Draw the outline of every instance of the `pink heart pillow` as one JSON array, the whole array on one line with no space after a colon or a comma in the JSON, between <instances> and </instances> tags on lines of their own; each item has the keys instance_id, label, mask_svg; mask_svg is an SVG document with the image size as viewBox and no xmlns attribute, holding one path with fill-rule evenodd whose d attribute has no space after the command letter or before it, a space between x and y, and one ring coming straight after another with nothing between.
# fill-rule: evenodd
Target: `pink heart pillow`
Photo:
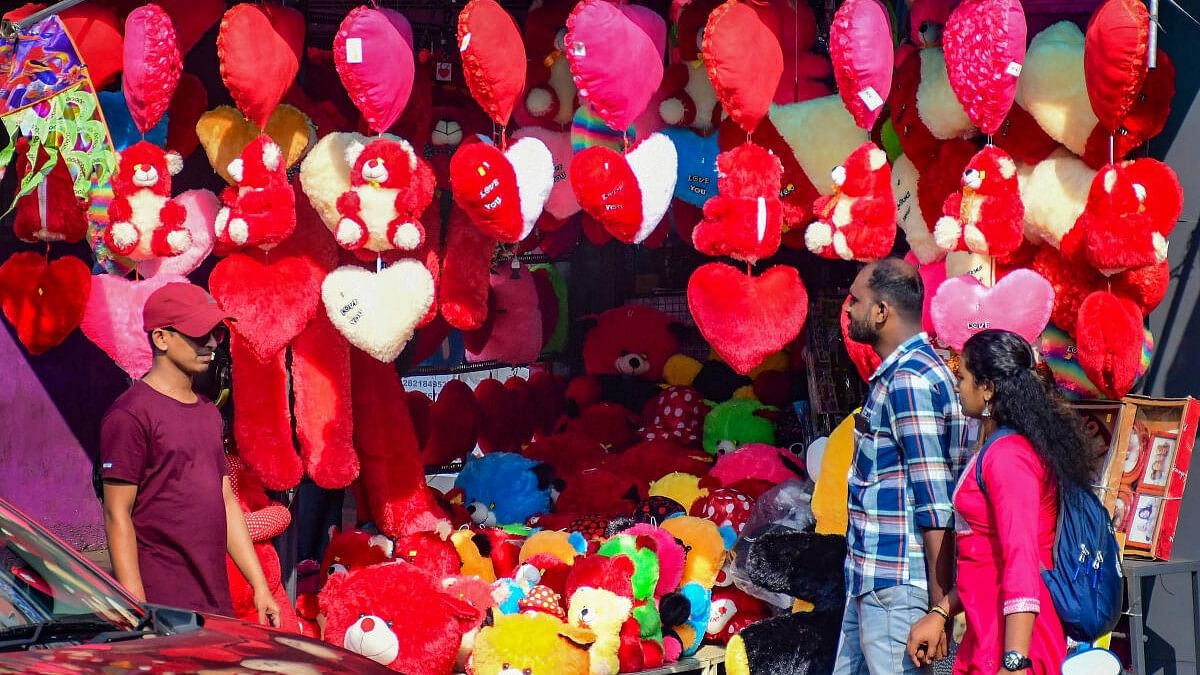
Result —
<instances>
[{"instance_id":1,"label":"pink heart pillow","mask_svg":"<svg viewBox=\"0 0 1200 675\"><path fill-rule=\"evenodd\" d=\"M666 36L662 18L636 7L614 4L605 0L586 0L575 7L568 19L565 50L579 94L610 129L625 130L646 108L662 79L664 46L659 36Z\"/></svg>"},{"instance_id":2,"label":"pink heart pillow","mask_svg":"<svg viewBox=\"0 0 1200 675\"><path fill-rule=\"evenodd\" d=\"M133 10L126 19L124 41L124 69L122 89L131 116L142 135L156 125L168 108L182 72L182 59L173 24L167 13L158 4L147 4Z\"/></svg>"},{"instance_id":3,"label":"pink heart pillow","mask_svg":"<svg viewBox=\"0 0 1200 675\"><path fill-rule=\"evenodd\" d=\"M1026 51L1026 25L1024 11L1020 0L964 0L951 14L945 27L944 52L951 87L972 123L987 135L994 135L1007 116L1013 102Z\"/></svg>"},{"instance_id":4,"label":"pink heart pillow","mask_svg":"<svg viewBox=\"0 0 1200 675\"><path fill-rule=\"evenodd\" d=\"M1022 268L1009 273L990 288L983 286L975 277L968 275L951 278L942 283L932 301L930 311L936 332L940 340L955 350L960 351L967 340L977 332L987 329L1002 329L1016 333L1033 344L1048 324L1054 303L1054 292L1050 282L1036 272Z\"/></svg>"},{"instance_id":5,"label":"pink heart pillow","mask_svg":"<svg viewBox=\"0 0 1200 675\"><path fill-rule=\"evenodd\" d=\"M184 225L191 235L192 245L180 255L166 258L155 258L139 264L138 270L141 275L148 278L165 274L186 276L196 269L209 255L213 249L214 223L220 204L218 198L212 192L202 189L188 190L174 198L184 208L187 214Z\"/></svg>"},{"instance_id":6,"label":"pink heart pillow","mask_svg":"<svg viewBox=\"0 0 1200 675\"><path fill-rule=\"evenodd\" d=\"M839 93L858 126L868 130L872 129L883 108L883 104L891 89L891 81L894 68L894 54L891 41L879 37L891 35L891 27L888 13L879 0L847 0L836 12L830 30L830 53Z\"/></svg>"},{"instance_id":7,"label":"pink heart pillow","mask_svg":"<svg viewBox=\"0 0 1200 675\"><path fill-rule=\"evenodd\" d=\"M188 282L187 278L173 274L161 274L150 279L134 281L115 275L102 274L91 277L91 289L80 327L85 336L104 351L120 367L133 378L139 378L151 368L153 355L143 329L142 310L149 295L167 283Z\"/></svg>"},{"instance_id":8,"label":"pink heart pillow","mask_svg":"<svg viewBox=\"0 0 1200 675\"><path fill-rule=\"evenodd\" d=\"M536 361L543 344L542 322L536 284L528 268L521 268L514 273L506 269L491 275L490 282L493 301L490 305L491 316L484 328L490 331L481 349L476 350L468 346L468 362L494 361L512 364L527 364Z\"/></svg>"},{"instance_id":9,"label":"pink heart pillow","mask_svg":"<svg viewBox=\"0 0 1200 675\"><path fill-rule=\"evenodd\" d=\"M514 140L531 137L541 141L549 150L553 160L554 172L554 184L544 210L558 220L564 220L580 211L580 206L570 185L569 172L574 153L569 131L552 131L541 127L527 126L517 131L513 136Z\"/></svg>"},{"instance_id":10,"label":"pink heart pillow","mask_svg":"<svg viewBox=\"0 0 1200 675\"><path fill-rule=\"evenodd\" d=\"M381 133L391 128L403 113L412 91L415 71L412 27L403 15L391 9L376 9L357 7L350 12L342 22L334 39L333 53L337 72L352 101L363 115L372 131Z\"/></svg>"}]
</instances>

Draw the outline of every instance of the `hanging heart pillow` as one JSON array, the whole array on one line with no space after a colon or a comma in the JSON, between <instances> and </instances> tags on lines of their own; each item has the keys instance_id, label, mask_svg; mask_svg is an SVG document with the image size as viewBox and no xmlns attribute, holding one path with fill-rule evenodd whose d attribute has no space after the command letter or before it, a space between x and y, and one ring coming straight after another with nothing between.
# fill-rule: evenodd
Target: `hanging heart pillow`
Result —
<instances>
[{"instance_id":1,"label":"hanging heart pillow","mask_svg":"<svg viewBox=\"0 0 1200 675\"><path fill-rule=\"evenodd\" d=\"M830 28L830 53L839 93L858 126L871 131L882 110L885 99L891 90L891 81L894 68L894 56L891 39L881 39L891 34L891 25L888 12L879 0L848 0L838 8Z\"/></svg>"},{"instance_id":2,"label":"hanging heart pillow","mask_svg":"<svg viewBox=\"0 0 1200 675\"><path fill-rule=\"evenodd\" d=\"M199 41L221 18L226 9L226 2L222 0L188 0L186 1L164 2L160 3L173 22L181 54L186 55Z\"/></svg>"},{"instance_id":3,"label":"hanging heart pillow","mask_svg":"<svg viewBox=\"0 0 1200 675\"><path fill-rule=\"evenodd\" d=\"M139 264L138 269L139 274L148 278L163 274L179 275L186 276L196 269L209 255L213 248L213 224L220 206L217 196L208 190L197 189L186 191L173 199L185 209L186 215L183 225L191 235L191 246L180 255L163 258L153 258Z\"/></svg>"},{"instance_id":4,"label":"hanging heart pillow","mask_svg":"<svg viewBox=\"0 0 1200 675\"><path fill-rule=\"evenodd\" d=\"M88 72L96 91L104 89L114 82L122 69L124 49L121 23L115 10L103 3L86 2L62 11L59 16L78 49L83 62L87 64Z\"/></svg>"},{"instance_id":5,"label":"hanging heart pillow","mask_svg":"<svg viewBox=\"0 0 1200 675\"><path fill-rule=\"evenodd\" d=\"M697 269L689 280L687 292L689 309L701 333L721 358L739 374L745 375L758 366L770 355L781 350L797 336L804 325L808 309L808 296L797 270L790 266L774 266L758 277L753 277L743 271L721 263L708 263Z\"/></svg>"},{"instance_id":6,"label":"hanging heart pillow","mask_svg":"<svg viewBox=\"0 0 1200 675\"><path fill-rule=\"evenodd\" d=\"M943 46L951 87L972 122L987 135L994 135L1005 119L1014 100L1026 53L1026 20L1020 0L964 0L951 14L945 27Z\"/></svg>"},{"instance_id":7,"label":"hanging heart pillow","mask_svg":"<svg viewBox=\"0 0 1200 675\"><path fill-rule=\"evenodd\" d=\"M1075 330L1079 362L1089 380L1107 397L1116 400L1127 394L1136 382L1141 359L1143 340L1143 317L1134 303L1105 291L1099 291L1089 295L1080 306Z\"/></svg>"},{"instance_id":8,"label":"hanging heart pillow","mask_svg":"<svg viewBox=\"0 0 1200 675\"><path fill-rule=\"evenodd\" d=\"M279 5L243 3L230 8L223 16L217 40L221 77L237 105L247 118L261 128L266 125L272 113L296 78L303 53L305 26L304 16L296 9Z\"/></svg>"},{"instance_id":9,"label":"hanging heart pillow","mask_svg":"<svg viewBox=\"0 0 1200 675\"><path fill-rule=\"evenodd\" d=\"M627 243L639 244L645 242L656 232L670 205L676 184L678 159L676 149L670 138L660 133L654 133L624 156L637 182L642 201L642 218L631 239L617 238Z\"/></svg>"},{"instance_id":10,"label":"hanging heart pillow","mask_svg":"<svg viewBox=\"0 0 1200 675\"><path fill-rule=\"evenodd\" d=\"M1032 270L1018 269L1003 277L991 288L986 287L973 276L965 275L947 279L938 289L929 308L938 339L959 352L967 340L974 334L986 329L1002 329L1016 333L1032 343L1048 324L1054 304L1054 290L1046 279Z\"/></svg>"},{"instance_id":11,"label":"hanging heart pillow","mask_svg":"<svg viewBox=\"0 0 1200 675\"><path fill-rule=\"evenodd\" d=\"M142 311L147 298L156 290L169 283L188 283L187 278L178 275L162 274L150 279L134 281L116 275L102 274L90 277L91 287L80 327L85 336L100 348L124 371L133 378L139 378L149 371L153 361L153 354L143 329Z\"/></svg>"},{"instance_id":12,"label":"hanging heart pillow","mask_svg":"<svg viewBox=\"0 0 1200 675\"><path fill-rule=\"evenodd\" d=\"M513 139L534 138L541 142L550 152L553 163L553 187L545 206L546 212L561 221L579 212L580 207L571 188L569 178L569 169L574 156L570 134L566 131L552 131L538 126L528 126L519 130L513 135Z\"/></svg>"},{"instance_id":13,"label":"hanging heart pillow","mask_svg":"<svg viewBox=\"0 0 1200 675\"><path fill-rule=\"evenodd\" d=\"M1093 110L1102 126L1111 134L1115 134L1134 104L1148 73L1148 42L1151 30L1149 13L1142 0L1107 0L1094 13L1087 27L1084 50L1084 71L1087 93Z\"/></svg>"},{"instance_id":14,"label":"hanging heart pillow","mask_svg":"<svg viewBox=\"0 0 1200 675\"><path fill-rule=\"evenodd\" d=\"M210 164L217 173L231 185L235 182L228 172L229 164L239 157L246 146L261 134L257 125L247 119L237 110L228 106L220 106L202 115L196 125L196 134L208 157ZM286 166L290 167L296 163L316 140L316 130L309 118L297 109L287 104L278 106L272 114L266 128L266 132L281 150Z\"/></svg>"},{"instance_id":15,"label":"hanging heart pillow","mask_svg":"<svg viewBox=\"0 0 1200 675\"><path fill-rule=\"evenodd\" d=\"M208 108L208 93L202 81L197 76L184 72L177 86L167 114L168 127L165 142L167 149L176 151L184 158L189 157L199 145L196 127L201 117Z\"/></svg>"},{"instance_id":16,"label":"hanging heart pillow","mask_svg":"<svg viewBox=\"0 0 1200 675\"><path fill-rule=\"evenodd\" d=\"M459 14L457 32L459 49L463 64L463 73L472 96L496 124L503 126L507 124L517 99L524 89L526 76L526 57L521 33L511 15L494 0L470 0Z\"/></svg>"},{"instance_id":17,"label":"hanging heart pillow","mask_svg":"<svg viewBox=\"0 0 1200 675\"><path fill-rule=\"evenodd\" d=\"M693 206L702 207L708 199L718 194L717 173L717 157L720 152L719 134L711 134L702 136L691 129L678 127L667 127L661 133L671 140L677 151L678 163L674 197Z\"/></svg>"},{"instance_id":18,"label":"hanging heart pillow","mask_svg":"<svg viewBox=\"0 0 1200 675\"><path fill-rule=\"evenodd\" d=\"M776 35L765 19L767 10L739 0L728 0L710 14L703 36L702 51L709 76L723 109L746 133L751 133L767 114L783 71L783 54Z\"/></svg>"},{"instance_id":19,"label":"hanging heart pillow","mask_svg":"<svg viewBox=\"0 0 1200 675\"><path fill-rule=\"evenodd\" d=\"M428 270L418 260L406 259L389 265L377 273L355 266L342 266L330 273L321 285L321 297L330 320L341 334L353 345L382 362L390 363L400 354L434 301L434 281Z\"/></svg>"},{"instance_id":20,"label":"hanging heart pillow","mask_svg":"<svg viewBox=\"0 0 1200 675\"><path fill-rule=\"evenodd\" d=\"M607 147L596 146L578 153L573 161L569 172L572 188L584 213L601 223L606 231L625 241L631 241L636 235L643 220L643 200L637 178L630 165L623 155Z\"/></svg>"},{"instance_id":21,"label":"hanging heart pillow","mask_svg":"<svg viewBox=\"0 0 1200 675\"><path fill-rule=\"evenodd\" d=\"M32 356L37 356L60 344L81 324L91 287L90 272L86 264L77 258L68 256L49 263L42 254L30 252L13 253L0 267L0 305L6 318L14 328L18 338Z\"/></svg>"},{"instance_id":22,"label":"hanging heart pillow","mask_svg":"<svg viewBox=\"0 0 1200 675\"><path fill-rule=\"evenodd\" d=\"M522 138L504 152L487 142L468 143L460 147L451 160L451 184L455 200L482 232L502 242L513 243L523 240L531 231L553 187L554 175L553 159L545 145L534 138Z\"/></svg>"},{"instance_id":23,"label":"hanging heart pillow","mask_svg":"<svg viewBox=\"0 0 1200 675\"><path fill-rule=\"evenodd\" d=\"M125 23L122 89L131 115L138 129L144 133L156 125L168 108L182 71L182 60L172 20L158 4L148 4L137 8L129 14Z\"/></svg>"},{"instance_id":24,"label":"hanging heart pillow","mask_svg":"<svg viewBox=\"0 0 1200 675\"><path fill-rule=\"evenodd\" d=\"M393 10L358 7L351 11L342 22L334 38L333 55L338 74L351 100L361 113L372 131L379 133L386 131L400 118L412 92L415 69L412 28L405 16Z\"/></svg>"},{"instance_id":25,"label":"hanging heart pillow","mask_svg":"<svg viewBox=\"0 0 1200 675\"><path fill-rule=\"evenodd\" d=\"M577 5L568 18L564 48L579 95L608 128L626 130L647 107L662 79L664 46L659 40L659 34L666 36L662 18L648 15L641 7L614 4L606 0L585 0Z\"/></svg>"}]
</instances>

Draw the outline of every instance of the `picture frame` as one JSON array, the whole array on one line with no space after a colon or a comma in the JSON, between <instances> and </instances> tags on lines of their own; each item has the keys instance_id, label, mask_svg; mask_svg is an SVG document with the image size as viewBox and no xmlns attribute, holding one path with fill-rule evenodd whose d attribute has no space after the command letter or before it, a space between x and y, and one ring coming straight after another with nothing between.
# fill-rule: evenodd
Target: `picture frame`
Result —
<instances>
[{"instance_id":1,"label":"picture frame","mask_svg":"<svg viewBox=\"0 0 1200 675\"><path fill-rule=\"evenodd\" d=\"M1144 426L1135 422L1129 432L1126 444L1126 449L1121 468L1121 484L1133 484L1144 470L1145 448L1148 444L1149 435Z\"/></svg>"},{"instance_id":2,"label":"picture frame","mask_svg":"<svg viewBox=\"0 0 1200 675\"><path fill-rule=\"evenodd\" d=\"M1126 548L1135 548L1149 551L1154 541L1162 508L1162 498L1158 496L1145 494L1138 494L1136 500L1126 538Z\"/></svg>"},{"instance_id":3,"label":"picture frame","mask_svg":"<svg viewBox=\"0 0 1200 675\"><path fill-rule=\"evenodd\" d=\"M1178 444L1178 432L1159 432L1149 436L1149 440L1143 452L1145 455L1139 488L1144 491L1165 491L1171 474Z\"/></svg>"}]
</instances>

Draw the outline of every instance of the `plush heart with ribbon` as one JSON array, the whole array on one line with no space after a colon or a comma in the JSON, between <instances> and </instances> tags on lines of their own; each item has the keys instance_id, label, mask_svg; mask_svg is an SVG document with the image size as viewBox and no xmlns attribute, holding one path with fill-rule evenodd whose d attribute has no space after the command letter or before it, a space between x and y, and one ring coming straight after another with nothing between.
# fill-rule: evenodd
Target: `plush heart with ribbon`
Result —
<instances>
[{"instance_id":1,"label":"plush heart with ribbon","mask_svg":"<svg viewBox=\"0 0 1200 675\"><path fill-rule=\"evenodd\" d=\"M1080 306L1075 329L1079 362L1088 379L1107 397L1116 400L1127 394L1136 382L1141 359L1143 342L1143 317L1135 303L1105 291L1098 291L1089 295Z\"/></svg>"},{"instance_id":2,"label":"plush heart with ribbon","mask_svg":"<svg viewBox=\"0 0 1200 675\"><path fill-rule=\"evenodd\" d=\"M338 74L351 100L363 115L372 131L379 133L386 131L400 118L412 92L415 68L412 27L406 18L395 10L358 7L351 11L342 22L334 39L333 56Z\"/></svg>"},{"instance_id":3,"label":"plush heart with ribbon","mask_svg":"<svg viewBox=\"0 0 1200 675\"><path fill-rule=\"evenodd\" d=\"M169 283L188 283L187 278L177 275L161 274L151 279L134 281L115 275L102 274L91 277L91 289L80 326L83 333L131 377L140 378L151 368L153 355L143 328L142 310L149 295L159 288Z\"/></svg>"},{"instance_id":4,"label":"plush heart with ribbon","mask_svg":"<svg viewBox=\"0 0 1200 675\"><path fill-rule=\"evenodd\" d=\"M182 59L173 24L169 16L159 5L150 3L137 8L128 15L125 25L122 89L131 115L139 130L144 133L156 125L168 108L182 71Z\"/></svg>"},{"instance_id":5,"label":"plush heart with ribbon","mask_svg":"<svg viewBox=\"0 0 1200 675\"><path fill-rule=\"evenodd\" d=\"M564 49L580 96L610 129L626 130L646 108L662 80L665 25L662 18L640 6L611 3L607 0L586 0L577 5L568 18Z\"/></svg>"},{"instance_id":6,"label":"plush heart with ribbon","mask_svg":"<svg viewBox=\"0 0 1200 675\"><path fill-rule=\"evenodd\" d=\"M530 233L553 187L554 177L553 159L548 149L535 138L522 138L504 151L485 142L462 145L452 158L450 168L452 191L457 202L481 231L502 242L514 243L523 239Z\"/></svg>"},{"instance_id":7,"label":"plush heart with ribbon","mask_svg":"<svg viewBox=\"0 0 1200 675\"><path fill-rule=\"evenodd\" d=\"M972 335L986 329L1001 329L1014 332L1032 343L1041 333L1049 321L1054 304L1054 291L1050 283L1039 274L1027 269L1017 269L1005 276L989 289L971 275L958 276L947 280L938 288L930 307L932 321L940 340L958 352Z\"/></svg>"},{"instance_id":8,"label":"plush heart with ribbon","mask_svg":"<svg viewBox=\"0 0 1200 675\"><path fill-rule=\"evenodd\" d=\"M1007 116L1016 95L1017 86L1025 58L1027 29L1024 10L1020 0L964 0L951 14L946 24L943 38L945 59L951 87L971 121L987 135L994 135Z\"/></svg>"},{"instance_id":9,"label":"plush heart with ribbon","mask_svg":"<svg viewBox=\"0 0 1200 675\"><path fill-rule=\"evenodd\" d=\"M553 186L545 206L545 211L559 221L564 220L578 212L580 208L570 184L568 172L574 155L570 133L566 131L552 131L538 126L528 126L518 130L513 136L514 140L528 137L537 139L546 146L551 155L553 163Z\"/></svg>"},{"instance_id":10,"label":"plush heart with ribbon","mask_svg":"<svg viewBox=\"0 0 1200 675\"><path fill-rule=\"evenodd\" d=\"M392 264L377 273L355 266L342 266L328 274L321 286L321 297L330 320L341 334L352 344L382 362L391 362L398 356L411 337L420 320L424 317L434 301L434 281L428 270L418 260L406 259Z\"/></svg>"},{"instance_id":11,"label":"plush heart with ribbon","mask_svg":"<svg viewBox=\"0 0 1200 675\"><path fill-rule=\"evenodd\" d=\"M186 55L199 41L221 18L226 9L226 2L222 0L185 0L187 1L162 2L163 7L173 22L181 55Z\"/></svg>"},{"instance_id":12,"label":"plush heart with ribbon","mask_svg":"<svg viewBox=\"0 0 1200 675\"><path fill-rule=\"evenodd\" d=\"M870 345L852 340L849 334L850 322L849 315L845 312L845 303L840 314L840 329L846 351L860 376L864 381L868 381L878 368L882 361L879 356Z\"/></svg>"},{"instance_id":13,"label":"plush heart with ribbon","mask_svg":"<svg viewBox=\"0 0 1200 675\"><path fill-rule=\"evenodd\" d=\"M168 126L167 130L166 147L177 152L186 159L199 147L199 139L197 133L197 124L208 107L208 93L202 81L197 76L185 72L181 77L167 113Z\"/></svg>"},{"instance_id":14,"label":"plush heart with ribbon","mask_svg":"<svg viewBox=\"0 0 1200 675\"><path fill-rule=\"evenodd\" d=\"M891 26L888 11L879 0L847 0L837 10L830 28L830 52L835 78L843 101L860 128L871 130L882 111L885 99L891 90L891 81L894 68L894 55L891 41L878 39L891 33Z\"/></svg>"},{"instance_id":15,"label":"plush heart with ribbon","mask_svg":"<svg viewBox=\"0 0 1200 675\"><path fill-rule=\"evenodd\" d=\"M187 216L183 224L191 235L192 245L180 255L166 258L155 258L141 263L138 268L140 275L149 278L161 274L182 275L186 276L196 269L208 256L213 248L213 224L220 206L217 196L208 190L196 189L187 191L175 197L175 201L185 208Z\"/></svg>"},{"instance_id":16,"label":"plush heart with ribbon","mask_svg":"<svg viewBox=\"0 0 1200 675\"><path fill-rule=\"evenodd\" d=\"M228 106L220 106L203 114L196 125L196 132L214 170L230 184L235 183L228 173L228 164L240 156L243 149L261 133L256 125L248 120L237 110ZM307 116L291 105L279 105L272 114L265 131L281 149L286 165L290 167L296 163L315 140L315 129Z\"/></svg>"},{"instance_id":17,"label":"plush heart with ribbon","mask_svg":"<svg viewBox=\"0 0 1200 675\"><path fill-rule=\"evenodd\" d=\"M583 211L588 215L603 224L605 230L623 241L633 241L643 220L643 200L638 181L629 163L622 154L603 146L594 146L577 154L570 168L571 185Z\"/></svg>"},{"instance_id":18,"label":"plush heart with ribbon","mask_svg":"<svg viewBox=\"0 0 1200 675\"><path fill-rule=\"evenodd\" d=\"M470 0L458 16L457 35L464 76L472 96L496 124L503 126L507 124L517 99L524 89L526 76L526 55L520 30L510 14L494 0Z\"/></svg>"},{"instance_id":19,"label":"plush heart with ribbon","mask_svg":"<svg viewBox=\"0 0 1200 675\"><path fill-rule=\"evenodd\" d=\"M230 8L223 16L217 40L221 76L236 104L246 117L261 128L266 125L272 113L294 81L302 59L305 31L305 18L298 10L280 5L243 3Z\"/></svg>"},{"instance_id":20,"label":"plush heart with ribbon","mask_svg":"<svg viewBox=\"0 0 1200 675\"><path fill-rule=\"evenodd\" d=\"M64 257L48 263L43 255L31 252L14 253L0 267L0 305L6 318L14 328L18 338L31 355L37 356L62 343L81 322L90 291L90 272L86 264L74 257Z\"/></svg>"},{"instance_id":21,"label":"plush heart with ribbon","mask_svg":"<svg viewBox=\"0 0 1200 675\"><path fill-rule=\"evenodd\" d=\"M752 132L767 114L783 72L783 54L777 37L765 19L767 8L760 8L752 3L729 0L710 14L704 33L702 48L708 73L723 109L747 133ZM886 91L879 95L886 96Z\"/></svg>"},{"instance_id":22,"label":"plush heart with ribbon","mask_svg":"<svg viewBox=\"0 0 1200 675\"><path fill-rule=\"evenodd\" d=\"M337 247L329 233L301 195L297 195L297 226L292 236L267 253L255 248L234 253L217 263L210 276L209 287L211 293L224 309L237 318L234 328L261 361L266 362L299 335L318 310L321 296L321 284L326 275L337 263Z\"/></svg>"},{"instance_id":23,"label":"plush heart with ribbon","mask_svg":"<svg viewBox=\"0 0 1200 675\"><path fill-rule=\"evenodd\" d=\"M782 349L798 335L806 320L808 308L807 292L795 267L780 265L772 267L757 278L724 263L708 263L697 269L689 280L687 292L689 309L702 335L724 361L740 374L746 374L758 366L770 355Z\"/></svg>"},{"instance_id":24,"label":"plush heart with ribbon","mask_svg":"<svg viewBox=\"0 0 1200 675\"><path fill-rule=\"evenodd\" d=\"M1084 70L1087 93L1093 110L1102 126L1111 134L1115 134L1137 98L1148 72L1148 42L1151 30L1149 13L1145 4L1139 0L1107 0L1097 9L1088 25L1085 37Z\"/></svg>"}]
</instances>

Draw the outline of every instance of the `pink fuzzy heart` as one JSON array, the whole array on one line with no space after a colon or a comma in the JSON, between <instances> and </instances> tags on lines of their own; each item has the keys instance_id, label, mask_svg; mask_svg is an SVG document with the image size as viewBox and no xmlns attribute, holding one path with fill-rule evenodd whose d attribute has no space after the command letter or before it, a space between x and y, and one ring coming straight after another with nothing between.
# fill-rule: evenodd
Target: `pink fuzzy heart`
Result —
<instances>
[{"instance_id":1,"label":"pink fuzzy heart","mask_svg":"<svg viewBox=\"0 0 1200 675\"><path fill-rule=\"evenodd\" d=\"M944 39L944 53L951 87L973 124L989 136L995 133L1006 118L1013 102L1026 51L1026 24L1024 11L1020 0L964 0L951 14L945 26Z\"/></svg>"},{"instance_id":2,"label":"pink fuzzy heart","mask_svg":"<svg viewBox=\"0 0 1200 675\"><path fill-rule=\"evenodd\" d=\"M1054 304L1054 291L1049 282L1039 274L1027 269L1017 269L1001 279L991 288L985 287L975 277L968 275L954 277L942 283L932 301L930 311L935 329L940 340L958 352L972 335L986 329L1002 329L1016 333L1031 343L1037 339L1048 323Z\"/></svg>"},{"instance_id":3,"label":"pink fuzzy heart","mask_svg":"<svg viewBox=\"0 0 1200 675\"><path fill-rule=\"evenodd\" d=\"M185 252L177 256L166 258L155 258L141 263L138 270L141 275L148 278L162 274L179 275L187 275L196 269L211 253L213 246L213 226L220 204L216 195L207 190L197 189L184 192L174 199L185 208L187 216L183 224L191 234L192 244Z\"/></svg>"},{"instance_id":4,"label":"pink fuzzy heart","mask_svg":"<svg viewBox=\"0 0 1200 675\"><path fill-rule=\"evenodd\" d=\"M402 114L412 91L415 65L414 61L412 27L406 18L395 10L358 7L351 11L342 22L334 40L333 54L337 71L352 101L361 112L373 131L382 132L390 128Z\"/></svg>"},{"instance_id":5,"label":"pink fuzzy heart","mask_svg":"<svg viewBox=\"0 0 1200 675\"><path fill-rule=\"evenodd\" d=\"M91 278L91 290L80 327L85 336L110 356L119 367L132 377L140 379L152 366L153 356L143 328L142 309L149 295L166 284L178 282L188 283L187 279L179 275L163 273L150 279L134 281L115 275L96 275Z\"/></svg>"},{"instance_id":6,"label":"pink fuzzy heart","mask_svg":"<svg viewBox=\"0 0 1200 675\"><path fill-rule=\"evenodd\" d=\"M860 127L870 130L882 112L884 100L890 91L894 64L894 56L891 42L877 38L890 33L890 22L887 10L879 0L847 0L836 12L830 30L830 50L836 82L844 103Z\"/></svg>"},{"instance_id":7,"label":"pink fuzzy heart","mask_svg":"<svg viewBox=\"0 0 1200 675\"><path fill-rule=\"evenodd\" d=\"M123 91L132 118L143 135L156 125L168 108L182 72L182 60L174 26L168 14L157 4L147 4L132 10L125 23Z\"/></svg>"}]
</instances>

